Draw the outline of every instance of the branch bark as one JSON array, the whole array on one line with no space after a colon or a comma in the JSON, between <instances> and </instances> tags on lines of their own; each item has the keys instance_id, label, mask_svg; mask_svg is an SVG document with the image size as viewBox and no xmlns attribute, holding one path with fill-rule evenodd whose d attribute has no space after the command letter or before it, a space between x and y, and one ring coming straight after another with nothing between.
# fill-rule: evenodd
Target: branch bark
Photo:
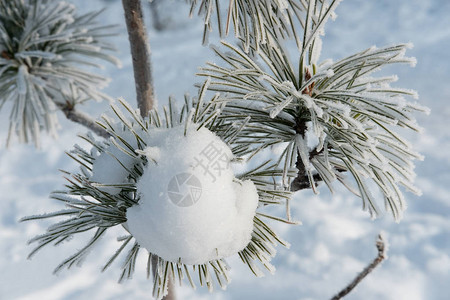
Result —
<instances>
[{"instance_id":1,"label":"branch bark","mask_svg":"<svg viewBox=\"0 0 450 300\"><path fill-rule=\"evenodd\" d=\"M315 181L311 183L306 171L305 166L298 151L297 152L297 156L296 167L298 171L297 177L292 181L291 186L291 191L294 192L305 189L312 188L311 184L317 185L318 182L322 181L321 175L317 174L313 174L313 181ZM307 130L307 126L306 124L310 118L310 114L307 108L303 108L299 110L299 111L295 119L295 124L294 128L296 133L300 135L304 138ZM307 87L301 93L312 97L315 81ZM305 76L305 81L311 80L312 76L309 69L305 68L304 72ZM309 158L311 161L312 158L321 153L314 150L309 153Z\"/></svg>"},{"instance_id":2,"label":"branch bark","mask_svg":"<svg viewBox=\"0 0 450 300\"><path fill-rule=\"evenodd\" d=\"M87 114L81 111L76 110L74 106L70 105L58 104L57 105L65 115L67 119L84 126L92 131L99 136L109 139L110 135L104 128L97 124L95 120Z\"/></svg>"},{"instance_id":3,"label":"branch bark","mask_svg":"<svg viewBox=\"0 0 450 300\"><path fill-rule=\"evenodd\" d=\"M311 184L308 177L302 160L300 155L297 150L297 156L296 167L298 171L297 177L292 181L291 186L291 191L295 192L301 190L311 188ZM304 139L306 132L307 128L306 123L308 120L309 114L307 109L303 109L299 111L297 116L295 120L295 127L294 127L296 134L301 135ZM315 183L321 181L322 179L317 173L313 177ZM317 154L315 150L310 153L310 159Z\"/></svg>"},{"instance_id":4,"label":"branch bark","mask_svg":"<svg viewBox=\"0 0 450 300\"><path fill-rule=\"evenodd\" d=\"M290 189L293 193L304 189L308 189L312 187L303 162L300 155L297 150L297 156L296 167L298 171L297 176L292 182ZM309 119L309 113L307 109L302 109L304 110L299 111L298 115L295 120L295 132L305 138L307 127L306 123ZM323 149L320 152L315 149L309 152L309 160L322 153ZM319 182L323 181L322 177L318 174L314 174L313 177L314 184L317 186ZM342 173L346 171L345 169L337 169L337 171ZM311 89L315 86L312 83L309 88Z\"/></svg>"},{"instance_id":5,"label":"branch bark","mask_svg":"<svg viewBox=\"0 0 450 300\"><path fill-rule=\"evenodd\" d=\"M143 14L140 0L122 0L124 10L127 29L130 43L130 47L132 59L138 107L142 116L146 116L153 106L154 102L153 80L151 72L150 49L147 35L143 18Z\"/></svg>"},{"instance_id":6,"label":"branch bark","mask_svg":"<svg viewBox=\"0 0 450 300\"><path fill-rule=\"evenodd\" d=\"M356 278L347 286L330 300L338 300L350 293L358 284L378 266L383 260L387 258L386 255L386 243L382 235L380 233L377 240L376 245L378 252L377 256L362 272L358 274Z\"/></svg>"}]
</instances>

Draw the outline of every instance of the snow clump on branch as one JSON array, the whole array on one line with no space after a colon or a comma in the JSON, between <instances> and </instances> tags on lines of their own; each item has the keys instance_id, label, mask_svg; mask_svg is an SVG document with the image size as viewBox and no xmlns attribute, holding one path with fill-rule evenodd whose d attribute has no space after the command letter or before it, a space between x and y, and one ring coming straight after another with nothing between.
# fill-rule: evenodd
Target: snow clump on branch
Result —
<instances>
[{"instance_id":1,"label":"snow clump on branch","mask_svg":"<svg viewBox=\"0 0 450 300\"><path fill-rule=\"evenodd\" d=\"M127 210L127 228L141 246L168 261L190 264L202 264L212 260L230 256L244 249L250 241L253 228L253 220L258 202L258 193L251 180L241 181L236 179L230 166L232 155L230 148L213 133L204 127L199 130L191 128L183 135L184 128L180 126L160 132L163 137L158 146L146 148L142 153L146 156L149 162L144 168L144 172L136 187L140 196L139 204ZM213 164L209 164L211 160L215 160Z\"/></svg>"}]
</instances>

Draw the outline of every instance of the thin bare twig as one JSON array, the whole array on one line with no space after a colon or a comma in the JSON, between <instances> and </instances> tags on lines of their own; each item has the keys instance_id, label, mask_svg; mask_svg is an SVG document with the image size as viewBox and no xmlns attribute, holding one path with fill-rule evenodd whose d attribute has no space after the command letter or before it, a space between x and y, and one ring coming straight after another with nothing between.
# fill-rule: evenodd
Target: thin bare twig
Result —
<instances>
[{"instance_id":1,"label":"thin bare twig","mask_svg":"<svg viewBox=\"0 0 450 300\"><path fill-rule=\"evenodd\" d=\"M65 104L67 105L61 104L56 104L68 119L74 122L84 126L92 131L99 136L109 139L110 135L104 128L97 124L95 120L87 114L81 111L75 109L74 105Z\"/></svg>"},{"instance_id":2,"label":"thin bare twig","mask_svg":"<svg viewBox=\"0 0 450 300\"><path fill-rule=\"evenodd\" d=\"M143 14L140 0L122 0L130 44L130 47L133 64L134 75L136 90L137 102L142 116L146 116L153 106L154 102L153 82L151 70L150 49L147 35L143 19Z\"/></svg>"},{"instance_id":3,"label":"thin bare twig","mask_svg":"<svg viewBox=\"0 0 450 300\"><path fill-rule=\"evenodd\" d=\"M386 242L382 234L379 234L376 242L376 246L378 251L377 257L360 273L358 275L352 282L330 300L336 300L340 299L350 293L359 283L379 265L383 260L387 258L386 253L387 249Z\"/></svg>"}]
</instances>

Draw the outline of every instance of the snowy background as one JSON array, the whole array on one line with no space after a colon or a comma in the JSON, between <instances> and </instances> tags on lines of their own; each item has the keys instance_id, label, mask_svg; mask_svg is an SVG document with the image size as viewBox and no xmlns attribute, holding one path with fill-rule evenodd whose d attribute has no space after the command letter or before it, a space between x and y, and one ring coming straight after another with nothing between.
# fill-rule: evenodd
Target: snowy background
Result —
<instances>
[{"instance_id":1,"label":"snowy background","mask_svg":"<svg viewBox=\"0 0 450 300\"><path fill-rule=\"evenodd\" d=\"M450 96L450 0L377 0L344 0L337 10L338 20L327 25L322 58L338 59L375 44L380 46L402 42L413 42L415 46L408 54L419 59L415 69L405 66L390 67L383 73L400 75L398 86L417 89L422 103L432 109L431 115L418 117L426 132L421 136L413 135L407 136L425 157L425 161L417 163L417 184L423 191L423 197L407 194L409 206L402 221L397 225L389 214L373 221L361 209L361 201L344 191L331 196L323 187L319 196L314 196L311 191L303 191L295 196L293 213L304 225L295 227L276 225L279 233L292 244L290 251L281 247L273 262L277 269L276 275L266 274L265 278L255 278L236 256L228 260L232 268L231 283L226 291L217 291L211 294L201 287L195 291L186 285L176 290L180 299L329 299L349 282L377 254L374 244L377 233L386 231L390 244L389 259L352 292L347 299L446 299L450 293L450 157L448 153L450 146L450 107L446 104ZM120 270L118 263L105 273L100 273L100 268L118 245L113 238L105 238L81 267L55 275L51 273L58 263L83 245L83 237L60 246L44 249L31 260L26 260L31 248L26 243L32 236L44 232L48 222L17 223L23 216L61 209L61 204L48 198L50 192L63 186L64 180L57 169L75 170L76 164L63 153L75 143L82 143L75 135L85 129L67 121L60 115L62 129L59 140L44 137L42 149L36 150L33 146L15 144L7 150L4 145L7 133L8 107L3 107L0 115L0 299L137 299L150 299L152 282L145 279L145 263L140 261L133 280L117 285ZM185 91L196 92L192 85L200 80L193 75L206 60L215 60L208 48L201 46L202 25L199 19L188 20L186 7L180 5L179 12L172 13L173 27L160 33L149 28L156 91L159 102L162 106L170 94L181 100ZM119 70L107 65L103 72L113 79L106 92L113 97L123 96L131 102L134 98L134 86L127 38L122 25L122 35L115 39L124 67ZM72 1L83 11L109 6L100 19L106 23L123 24L121 0ZM83 109L97 116L108 107L105 103L87 103Z\"/></svg>"}]
</instances>

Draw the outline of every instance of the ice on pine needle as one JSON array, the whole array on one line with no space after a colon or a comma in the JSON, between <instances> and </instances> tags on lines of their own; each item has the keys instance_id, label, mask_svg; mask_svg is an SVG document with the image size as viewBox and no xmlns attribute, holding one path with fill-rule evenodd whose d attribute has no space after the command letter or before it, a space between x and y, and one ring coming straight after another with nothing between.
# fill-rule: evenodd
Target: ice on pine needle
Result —
<instances>
[{"instance_id":1,"label":"ice on pine needle","mask_svg":"<svg viewBox=\"0 0 450 300\"><path fill-rule=\"evenodd\" d=\"M236 179L230 166L232 155L230 148L218 137L206 128L185 130L184 126L164 130L162 137L158 144L149 142L149 147L138 153L148 157L148 163L144 168L144 172L136 186L140 196L139 203L127 210L127 228L139 244L150 252L156 254L167 261L180 262L187 264L202 264L209 261L230 256L244 249L250 241L253 228L253 221L258 203L258 194L252 180L240 181Z\"/></svg>"}]
</instances>

